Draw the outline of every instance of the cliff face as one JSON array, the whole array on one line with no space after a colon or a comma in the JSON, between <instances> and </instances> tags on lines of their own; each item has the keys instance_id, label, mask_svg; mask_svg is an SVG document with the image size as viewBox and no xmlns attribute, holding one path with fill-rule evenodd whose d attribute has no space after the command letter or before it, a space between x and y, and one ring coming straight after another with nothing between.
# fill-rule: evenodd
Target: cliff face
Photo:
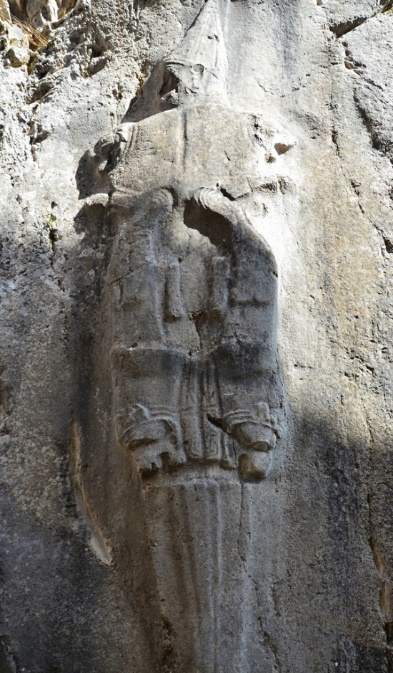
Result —
<instances>
[{"instance_id":1,"label":"cliff face","mask_svg":"<svg viewBox=\"0 0 393 673\"><path fill-rule=\"evenodd\" d=\"M392 10L377 0L255 0L160 2L0 0L1 339L0 344L1 441L0 670L6 673L153 673L246 673L392 673L392 359L393 335L391 287L393 244L392 207Z\"/></svg>"}]
</instances>

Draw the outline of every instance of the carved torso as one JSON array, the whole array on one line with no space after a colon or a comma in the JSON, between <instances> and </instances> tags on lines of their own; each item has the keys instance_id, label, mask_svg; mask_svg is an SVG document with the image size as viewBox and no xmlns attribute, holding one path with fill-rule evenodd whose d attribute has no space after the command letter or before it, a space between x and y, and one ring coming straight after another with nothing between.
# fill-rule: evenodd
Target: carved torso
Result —
<instances>
[{"instance_id":1,"label":"carved torso","mask_svg":"<svg viewBox=\"0 0 393 673\"><path fill-rule=\"evenodd\" d=\"M243 207L253 190L269 179L266 149L258 132L258 120L251 115L230 113L220 108L205 109L197 108L170 111L122 128L124 146L118 167L114 170L112 204L118 219L118 233L110 267L109 278L113 299L113 363L117 404L117 430L119 441L133 451L140 470L145 476L161 468L170 469L196 463L215 463L226 469L239 469L244 478L259 479L265 475L266 459L262 454L274 447L278 433L275 412L281 403L277 370L276 339L276 299L277 269L272 253L262 238L255 233ZM187 152L190 142L194 150L192 158Z\"/></svg>"}]
</instances>

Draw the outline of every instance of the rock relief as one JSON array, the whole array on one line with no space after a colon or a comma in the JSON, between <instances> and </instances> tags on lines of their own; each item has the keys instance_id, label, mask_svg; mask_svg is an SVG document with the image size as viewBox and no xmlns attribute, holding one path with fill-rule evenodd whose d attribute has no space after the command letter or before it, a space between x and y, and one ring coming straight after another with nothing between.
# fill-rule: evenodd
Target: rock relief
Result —
<instances>
[{"instance_id":1,"label":"rock relief","mask_svg":"<svg viewBox=\"0 0 393 673\"><path fill-rule=\"evenodd\" d=\"M127 542L121 535L115 541L108 530L114 559L118 555L127 575L136 559L147 590L141 592L141 603L146 609L146 632L157 650L157 670L175 673L244 673L260 670L248 647L252 622L249 580L254 554L252 543L253 498L269 471L272 453L284 430L284 399L277 348L278 268L273 252L254 224L267 193L270 200L285 198L278 167L291 143L283 132L253 113L232 109L226 89L228 66L225 44L225 6L217 0L208 0L179 46L153 71L146 103L154 101L145 116L137 100L132 117L118 128L114 142L103 141L99 147L110 181L109 215L115 231L105 284L103 311L111 316L110 334L105 334L100 352L110 361L111 439L104 463L124 457L131 476L122 480L130 490L130 526L126 534L133 551L126 554ZM127 515L116 510L116 521Z\"/></svg>"},{"instance_id":2,"label":"rock relief","mask_svg":"<svg viewBox=\"0 0 393 673\"><path fill-rule=\"evenodd\" d=\"M113 319L112 348L111 357L115 400L116 432L119 443L132 452L141 475L147 478L160 471L197 470L199 466L217 466L223 470L237 471L243 480L263 480L269 465L269 455L279 438L282 395L277 352L277 268L273 253L254 226L246 208L255 193L278 183L273 164L291 145L256 115L230 110L225 90L227 63L223 29L224 8L213 0L209 0L177 49L165 61L162 100L173 107L135 123L124 123L117 131L108 162L111 173L112 191L110 207L118 229L108 273Z\"/></svg>"}]
</instances>

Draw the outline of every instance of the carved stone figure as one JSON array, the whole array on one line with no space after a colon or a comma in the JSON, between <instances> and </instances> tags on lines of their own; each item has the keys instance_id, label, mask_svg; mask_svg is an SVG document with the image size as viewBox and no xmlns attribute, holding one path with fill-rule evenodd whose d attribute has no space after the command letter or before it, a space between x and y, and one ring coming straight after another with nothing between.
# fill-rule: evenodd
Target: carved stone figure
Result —
<instances>
[{"instance_id":1,"label":"carved stone figure","mask_svg":"<svg viewBox=\"0 0 393 673\"><path fill-rule=\"evenodd\" d=\"M265 473L257 458L274 448L278 434L275 410L280 403L275 336L276 288L277 272L272 254L263 241L256 235L242 210L218 189L203 188L184 201L166 188L144 194L141 203L135 203L133 213L120 224L109 276L112 289L114 314L112 359L117 403L117 433L120 443L132 450L142 475L147 476L157 470L203 464L216 464L225 469L239 469L243 478L260 479Z\"/></svg>"},{"instance_id":2,"label":"carved stone figure","mask_svg":"<svg viewBox=\"0 0 393 673\"><path fill-rule=\"evenodd\" d=\"M234 535L230 524L239 517L244 482L259 482L267 475L271 452L280 436L280 425L283 415L283 393L280 379L276 339L277 321L277 266L271 249L254 227L248 207L263 190L280 190L274 162L290 146L267 124L255 115L230 110L225 91L227 64L223 30L224 8L214 0L208 0L183 42L165 62L160 102L162 112L120 127L108 161L112 185L110 208L116 231L106 285L112 314L111 357L115 434L119 445L130 454L140 475L145 524L153 557L164 624L169 624L175 657L167 670L191 673L246 670L247 664L240 635L243 628L237 606L243 594L242 566L235 557L240 551L234 538L234 550L223 553L223 537Z\"/></svg>"}]
</instances>

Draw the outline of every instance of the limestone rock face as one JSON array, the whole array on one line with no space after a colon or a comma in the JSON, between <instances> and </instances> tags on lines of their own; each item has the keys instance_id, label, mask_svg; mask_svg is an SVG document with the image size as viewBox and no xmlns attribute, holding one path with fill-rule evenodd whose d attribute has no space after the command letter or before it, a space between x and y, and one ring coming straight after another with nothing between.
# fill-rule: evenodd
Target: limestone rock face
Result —
<instances>
[{"instance_id":1,"label":"limestone rock face","mask_svg":"<svg viewBox=\"0 0 393 673\"><path fill-rule=\"evenodd\" d=\"M0 559L0 672L10 673L393 673L392 558L392 253L392 5L374 0L223 0L79 2L0 0L0 161L1 183L0 500L2 517Z\"/></svg>"}]
</instances>

